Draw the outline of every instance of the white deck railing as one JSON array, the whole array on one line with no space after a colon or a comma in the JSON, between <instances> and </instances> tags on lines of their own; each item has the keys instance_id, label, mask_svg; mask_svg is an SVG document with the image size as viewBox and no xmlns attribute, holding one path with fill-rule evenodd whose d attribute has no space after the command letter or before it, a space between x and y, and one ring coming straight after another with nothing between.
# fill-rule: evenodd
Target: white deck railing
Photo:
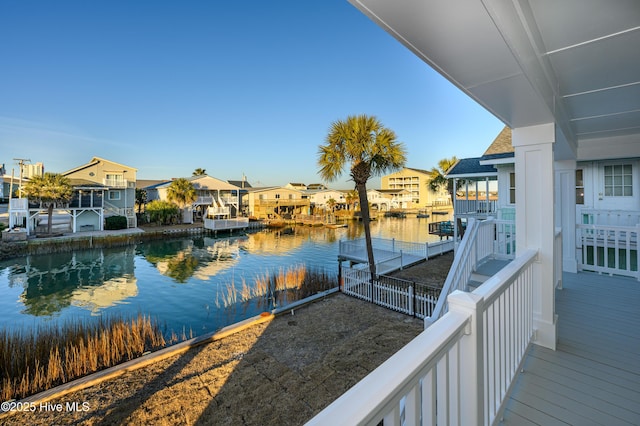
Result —
<instances>
[{"instance_id":1,"label":"white deck railing","mask_svg":"<svg viewBox=\"0 0 640 426\"><path fill-rule=\"evenodd\" d=\"M577 224L576 241L579 253L578 260L578 266L579 270L593 271L603 273L629 276L640 280L639 265L640 259L638 248L638 237L640 233L640 225L630 226L590 225L583 225Z\"/></svg>"},{"instance_id":2,"label":"white deck railing","mask_svg":"<svg viewBox=\"0 0 640 426\"><path fill-rule=\"evenodd\" d=\"M606 210L583 208L578 210L577 224L585 224L611 226L634 226L640 223L640 211L612 210Z\"/></svg>"},{"instance_id":3,"label":"white deck railing","mask_svg":"<svg viewBox=\"0 0 640 426\"><path fill-rule=\"evenodd\" d=\"M245 217L240 218L224 219L214 219L204 218L204 228L215 231L223 230L242 229L249 227L249 219Z\"/></svg>"},{"instance_id":4,"label":"white deck railing","mask_svg":"<svg viewBox=\"0 0 640 426\"><path fill-rule=\"evenodd\" d=\"M28 199L26 198L10 198L9 201L9 210L24 210L22 211L28 210Z\"/></svg>"},{"instance_id":5,"label":"white deck railing","mask_svg":"<svg viewBox=\"0 0 640 426\"><path fill-rule=\"evenodd\" d=\"M538 252L527 250L497 274L472 293L456 291L448 297L449 310L445 315L311 420L308 425L376 425L383 421L385 425L441 425L450 424L489 425L495 423L503 409L503 403L533 336L532 281L532 266Z\"/></svg>"},{"instance_id":6,"label":"white deck railing","mask_svg":"<svg viewBox=\"0 0 640 426\"><path fill-rule=\"evenodd\" d=\"M496 213L497 201L493 200L480 200L455 199L455 211L457 215L494 214Z\"/></svg>"},{"instance_id":7,"label":"white deck railing","mask_svg":"<svg viewBox=\"0 0 640 426\"><path fill-rule=\"evenodd\" d=\"M390 253L403 253L406 255L412 255L427 258L442 254L453 250L454 244L453 240L444 240L439 242L427 243L420 243L400 241L394 239L372 238L372 244L374 248ZM350 240L339 240L339 255L349 256L360 254L365 247L365 238Z\"/></svg>"}]
</instances>

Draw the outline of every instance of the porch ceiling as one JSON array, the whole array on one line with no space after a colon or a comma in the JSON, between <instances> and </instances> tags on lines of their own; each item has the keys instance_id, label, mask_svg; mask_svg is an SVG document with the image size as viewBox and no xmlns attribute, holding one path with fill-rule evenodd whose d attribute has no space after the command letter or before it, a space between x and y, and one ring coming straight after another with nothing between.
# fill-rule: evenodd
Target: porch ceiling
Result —
<instances>
[{"instance_id":1,"label":"porch ceiling","mask_svg":"<svg viewBox=\"0 0 640 426\"><path fill-rule=\"evenodd\" d=\"M556 159L585 159L640 156L640 13L640 3L636 0L617 0L613 2L598 0L482 0L478 1L460 0L348 0L446 78L513 129L556 121Z\"/></svg>"}]
</instances>

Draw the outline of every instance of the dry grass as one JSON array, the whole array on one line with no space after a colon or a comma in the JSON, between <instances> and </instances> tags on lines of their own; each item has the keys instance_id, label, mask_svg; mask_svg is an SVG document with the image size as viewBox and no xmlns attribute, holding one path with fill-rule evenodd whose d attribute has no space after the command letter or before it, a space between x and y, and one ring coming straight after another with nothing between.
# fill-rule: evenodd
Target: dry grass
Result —
<instances>
[{"instance_id":1,"label":"dry grass","mask_svg":"<svg viewBox=\"0 0 640 426\"><path fill-rule=\"evenodd\" d=\"M101 318L93 322L80 321L72 323L68 322L60 326L53 324L41 326L35 330L18 330L14 331L0 330L0 400L18 399L137 357L147 351L156 349L166 345L158 324L141 315L129 320L113 317Z\"/></svg>"},{"instance_id":2,"label":"dry grass","mask_svg":"<svg viewBox=\"0 0 640 426\"><path fill-rule=\"evenodd\" d=\"M324 271L315 270L311 271L307 269L305 265L298 265L286 269L281 267L277 272L266 272L255 277L254 286L249 286L243 277L240 288L233 283L228 284L215 302L218 307L230 308L239 303L245 303L255 302L261 306L269 306L273 308L307 297L321 291L337 286L336 278Z\"/></svg>"}]
</instances>

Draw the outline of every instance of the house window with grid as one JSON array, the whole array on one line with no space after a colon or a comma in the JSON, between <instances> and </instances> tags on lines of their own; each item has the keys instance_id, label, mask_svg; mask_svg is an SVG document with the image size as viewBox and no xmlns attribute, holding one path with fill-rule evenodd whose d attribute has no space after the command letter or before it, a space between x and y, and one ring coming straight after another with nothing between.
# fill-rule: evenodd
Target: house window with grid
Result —
<instances>
[{"instance_id":1,"label":"house window with grid","mask_svg":"<svg viewBox=\"0 0 640 426\"><path fill-rule=\"evenodd\" d=\"M605 196L633 196L632 183L632 165L628 164L621 164L619 165L612 165L604 166L604 192Z\"/></svg>"},{"instance_id":2,"label":"house window with grid","mask_svg":"<svg viewBox=\"0 0 640 426\"><path fill-rule=\"evenodd\" d=\"M515 178L515 174L516 173L513 172L509 173L509 200L510 204L515 204L516 200L516 191Z\"/></svg>"},{"instance_id":3,"label":"house window with grid","mask_svg":"<svg viewBox=\"0 0 640 426\"><path fill-rule=\"evenodd\" d=\"M576 204L584 205L584 185L583 170L581 169L577 169L575 178L576 180Z\"/></svg>"}]
</instances>

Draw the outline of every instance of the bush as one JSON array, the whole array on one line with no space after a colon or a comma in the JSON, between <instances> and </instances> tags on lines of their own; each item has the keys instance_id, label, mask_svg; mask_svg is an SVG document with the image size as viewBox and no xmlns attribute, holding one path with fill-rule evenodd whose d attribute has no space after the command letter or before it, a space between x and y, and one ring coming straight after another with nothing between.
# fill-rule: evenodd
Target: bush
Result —
<instances>
[{"instance_id":1,"label":"bush","mask_svg":"<svg viewBox=\"0 0 640 426\"><path fill-rule=\"evenodd\" d=\"M0 222L0 232L4 231L7 227L7 225L3 224L5 223Z\"/></svg>"},{"instance_id":2,"label":"bush","mask_svg":"<svg viewBox=\"0 0 640 426\"><path fill-rule=\"evenodd\" d=\"M158 200L154 200L146 205L145 210L149 218L149 222L164 225L170 224L175 222L179 222L179 208L174 204L166 201Z\"/></svg>"},{"instance_id":3,"label":"bush","mask_svg":"<svg viewBox=\"0 0 640 426\"><path fill-rule=\"evenodd\" d=\"M110 216L112 217L107 217L105 220L105 229L108 230L115 230L126 229L128 225L127 222L127 218L123 216Z\"/></svg>"}]
</instances>

